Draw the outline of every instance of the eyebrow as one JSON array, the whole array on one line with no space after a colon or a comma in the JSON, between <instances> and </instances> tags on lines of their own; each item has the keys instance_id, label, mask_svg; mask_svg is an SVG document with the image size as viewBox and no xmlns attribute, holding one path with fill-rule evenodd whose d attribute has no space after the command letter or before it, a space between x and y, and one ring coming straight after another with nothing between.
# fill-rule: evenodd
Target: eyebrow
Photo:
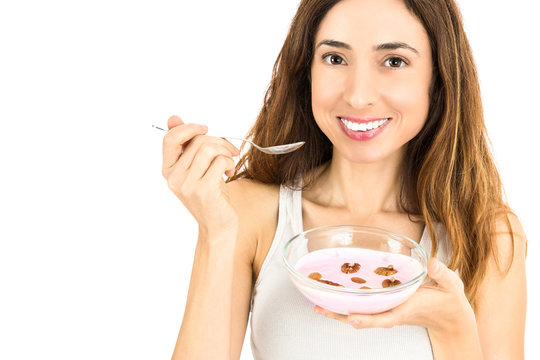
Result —
<instances>
[{"instance_id":1,"label":"eyebrow","mask_svg":"<svg viewBox=\"0 0 540 360\"><path fill-rule=\"evenodd\" d=\"M400 48L407 49L417 54L419 54L418 50L411 46L405 43L401 42L391 42L387 43L384 43L374 46L374 51L389 50L399 49ZM339 48L343 48L348 50L352 50L352 47L348 44L340 41L334 40L323 40L315 47L317 48L322 45L326 45Z\"/></svg>"}]
</instances>

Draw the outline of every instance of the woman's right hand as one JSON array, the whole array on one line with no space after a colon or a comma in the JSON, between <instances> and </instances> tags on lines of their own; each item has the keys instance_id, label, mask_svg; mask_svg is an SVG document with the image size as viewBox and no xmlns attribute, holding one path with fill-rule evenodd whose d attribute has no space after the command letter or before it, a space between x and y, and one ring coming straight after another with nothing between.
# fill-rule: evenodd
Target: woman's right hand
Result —
<instances>
[{"instance_id":1,"label":"woman's right hand","mask_svg":"<svg viewBox=\"0 0 540 360\"><path fill-rule=\"evenodd\" d=\"M168 120L168 131L163 140L163 160L162 173L167 182L170 189L180 200L197 221L201 229L208 233L229 231L238 228L238 216L230 199L229 194L222 175L233 176L235 167L233 156L239 155L239 150L226 140L218 137L205 136L208 130L206 126L197 124L186 124L177 116L171 116Z\"/></svg>"}]
</instances>

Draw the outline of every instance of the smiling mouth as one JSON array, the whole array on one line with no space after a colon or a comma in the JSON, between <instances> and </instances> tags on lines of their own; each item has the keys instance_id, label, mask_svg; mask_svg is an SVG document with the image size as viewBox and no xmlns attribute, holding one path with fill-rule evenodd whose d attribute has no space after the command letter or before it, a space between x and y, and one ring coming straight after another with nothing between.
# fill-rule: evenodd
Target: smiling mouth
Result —
<instances>
[{"instance_id":1,"label":"smiling mouth","mask_svg":"<svg viewBox=\"0 0 540 360\"><path fill-rule=\"evenodd\" d=\"M353 131L363 132L379 128L381 126L389 120L391 119L389 118L382 119L380 120L376 120L365 122L355 122L344 119L340 117L339 118L346 128Z\"/></svg>"}]
</instances>

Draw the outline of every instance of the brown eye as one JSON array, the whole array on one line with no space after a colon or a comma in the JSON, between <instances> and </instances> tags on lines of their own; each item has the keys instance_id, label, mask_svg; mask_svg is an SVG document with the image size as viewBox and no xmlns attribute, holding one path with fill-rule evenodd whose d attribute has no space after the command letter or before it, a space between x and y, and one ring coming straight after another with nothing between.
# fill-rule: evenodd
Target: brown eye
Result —
<instances>
[{"instance_id":1,"label":"brown eye","mask_svg":"<svg viewBox=\"0 0 540 360\"><path fill-rule=\"evenodd\" d=\"M330 63L332 65L339 65L343 63L344 63L344 61L340 56L336 55L326 55L324 58L326 62Z\"/></svg>"},{"instance_id":2,"label":"brown eye","mask_svg":"<svg viewBox=\"0 0 540 360\"><path fill-rule=\"evenodd\" d=\"M391 68L395 68L397 69L402 67L404 67L399 65L406 65L406 62L402 59L399 57L391 57L384 62L389 64Z\"/></svg>"}]
</instances>

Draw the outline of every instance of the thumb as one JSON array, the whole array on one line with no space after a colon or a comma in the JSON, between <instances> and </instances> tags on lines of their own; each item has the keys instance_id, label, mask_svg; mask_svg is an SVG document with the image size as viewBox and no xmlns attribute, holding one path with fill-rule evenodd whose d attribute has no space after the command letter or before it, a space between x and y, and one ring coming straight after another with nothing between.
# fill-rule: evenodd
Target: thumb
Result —
<instances>
[{"instance_id":1,"label":"thumb","mask_svg":"<svg viewBox=\"0 0 540 360\"><path fill-rule=\"evenodd\" d=\"M436 258L433 257L428 260L427 268L428 270L428 276L434 281L442 288L449 290L454 290L457 288L463 288L463 284L461 280L457 274L451 270Z\"/></svg>"},{"instance_id":2,"label":"thumb","mask_svg":"<svg viewBox=\"0 0 540 360\"><path fill-rule=\"evenodd\" d=\"M184 123L181 118L176 115L172 115L174 116L169 117L167 123L168 128L169 130L173 128L174 127L184 124Z\"/></svg>"}]
</instances>

